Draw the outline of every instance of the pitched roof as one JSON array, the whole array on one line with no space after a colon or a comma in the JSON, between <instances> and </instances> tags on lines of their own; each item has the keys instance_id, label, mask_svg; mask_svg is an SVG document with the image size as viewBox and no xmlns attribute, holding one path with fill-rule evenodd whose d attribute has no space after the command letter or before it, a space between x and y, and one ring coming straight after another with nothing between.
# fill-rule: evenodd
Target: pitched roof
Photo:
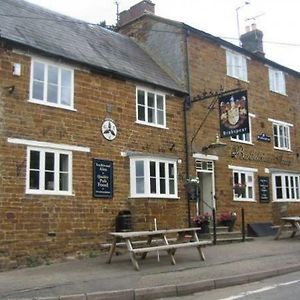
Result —
<instances>
[{"instance_id":1,"label":"pitched roof","mask_svg":"<svg viewBox=\"0 0 300 300\"><path fill-rule=\"evenodd\" d=\"M39 6L29 3L23 0L0 0L0 37L7 40L50 54L66 59L82 63L91 67L105 72L112 73L143 82L152 84L169 89L174 91L185 92L183 88L176 82L136 43L132 39L112 31L103 28L97 25L93 25L43 8Z\"/></svg>"}]
</instances>

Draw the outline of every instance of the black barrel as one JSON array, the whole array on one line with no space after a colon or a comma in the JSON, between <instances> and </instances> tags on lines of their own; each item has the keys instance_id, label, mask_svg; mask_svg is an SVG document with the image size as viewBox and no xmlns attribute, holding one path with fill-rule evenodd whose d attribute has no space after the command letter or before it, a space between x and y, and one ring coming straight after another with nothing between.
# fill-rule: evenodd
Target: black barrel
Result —
<instances>
[{"instance_id":1,"label":"black barrel","mask_svg":"<svg viewBox=\"0 0 300 300\"><path fill-rule=\"evenodd\" d=\"M131 212L128 210L123 210L119 212L117 217L116 218L116 232L123 232L132 231L132 221Z\"/></svg>"}]
</instances>

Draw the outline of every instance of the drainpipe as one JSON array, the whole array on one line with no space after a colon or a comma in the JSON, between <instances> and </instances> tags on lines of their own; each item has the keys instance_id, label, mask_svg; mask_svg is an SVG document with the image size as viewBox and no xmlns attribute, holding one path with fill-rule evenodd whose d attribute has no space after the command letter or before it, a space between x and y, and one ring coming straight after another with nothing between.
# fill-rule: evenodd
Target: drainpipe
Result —
<instances>
[{"instance_id":1,"label":"drainpipe","mask_svg":"<svg viewBox=\"0 0 300 300\"><path fill-rule=\"evenodd\" d=\"M189 159L190 151L189 146L188 131L188 127L187 112L190 107L191 103L191 96L190 75L189 70L190 70L188 50L188 40L189 30L184 29L185 46L186 68L186 84L188 88L189 95L184 98L183 106L184 116L184 126L185 148L185 152L186 158L185 156L186 170L186 178L187 180L190 176L189 171ZM188 210L188 224L190 228L191 226L191 210L188 191L186 191L187 202Z\"/></svg>"}]
</instances>

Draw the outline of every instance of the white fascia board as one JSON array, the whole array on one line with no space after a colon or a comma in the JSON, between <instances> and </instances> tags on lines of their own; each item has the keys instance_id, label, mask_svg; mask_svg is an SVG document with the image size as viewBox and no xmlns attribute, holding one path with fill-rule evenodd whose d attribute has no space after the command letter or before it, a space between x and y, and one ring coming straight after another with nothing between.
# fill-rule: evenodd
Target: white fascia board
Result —
<instances>
[{"instance_id":1,"label":"white fascia board","mask_svg":"<svg viewBox=\"0 0 300 300\"><path fill-rule=\"evenodd\" d=\"M9 143L23 145L35 147L47 148L63 150L75 151L80 152L84 152L88 153L90 152L90 148L89 147L85 147L73 145L64 144L60 144L48 142L44 142L32 140L23 139L15 138L7 138L7 142Z\"/></svg>"}]
</instances>

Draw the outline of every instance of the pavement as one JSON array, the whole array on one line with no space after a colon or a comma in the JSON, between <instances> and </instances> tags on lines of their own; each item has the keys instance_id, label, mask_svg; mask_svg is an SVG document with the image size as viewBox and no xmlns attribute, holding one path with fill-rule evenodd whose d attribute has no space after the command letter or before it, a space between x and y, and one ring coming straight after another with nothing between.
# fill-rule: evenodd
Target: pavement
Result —
<instances>
[{"instance_id":1,"label":"pavement","mask_svg":"<svg viewBox=\"0 0 300 300\"><path fill-rule=\"evenodd\" d=\"M102 253L94 258L77 259L30 268L17 269L0 273L0 299L86 300L135 300L156 299L160 297L179 296L216 288L246 283L300 270L300 235L290 239L286 236L279 240L274 240L273 236L255 238L254 241L207 246L204 251L207 260L201 261L195 248L178 249L175 256L177 265L172 265L166 252L159 252L159 262L156 252L150 253L145 260L139 260L140 271L135 271L127 252L113 257L111 264L106 264L107 253Z\"/></svg>"}]
</instances>

